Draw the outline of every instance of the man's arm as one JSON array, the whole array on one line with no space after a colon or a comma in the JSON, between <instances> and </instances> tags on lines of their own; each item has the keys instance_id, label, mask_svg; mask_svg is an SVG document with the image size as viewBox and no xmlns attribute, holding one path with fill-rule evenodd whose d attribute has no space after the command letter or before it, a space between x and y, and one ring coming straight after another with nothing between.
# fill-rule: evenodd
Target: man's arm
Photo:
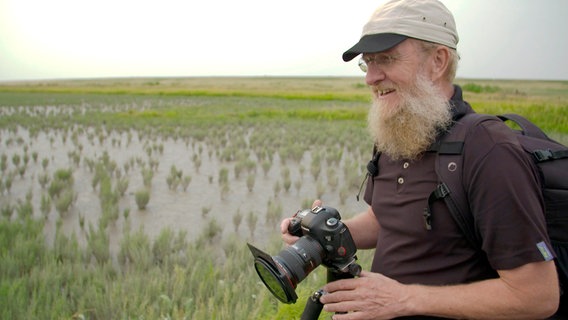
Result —
<instances>
[{"instance_id":1,"label":"man's arm","mask_svg":"<svg viewBox=\"0 0 568 320\"><path fill-rule=\"evenodd\" d=\"M425 310L428 314L461 318L494 319L542 319L551 316L558 307L560 293L554 261L530 263L510 270L498 270L499 278L475 283L446 288L421 286L415 287L417 298L414 302L417 309Z\"/></svg>"},{"instance_id":2,"label":"man's arm","mask_svg":"<svg viewBox=\"0 0 568 320\"><path fill-rule=\"evenodd\" d=\"M370 205L367 211L362 212L352 218L344 220L344 223L349 229L355 244L358 249L374 249L376 246L380 226Z\"/></svg>"},{"instance_id":3,"label":"man's arm","mask_svg":"<svg viewBox=\"0 0 568 320\"><path fill-rule=\"evenodd\" d=\"M530 263L514 269L498 271L500 278L460 285L445 286L405 285L377 273L363 272L360 278L336 281L328 284L323 289L329 293L320 298L325 305L324 310L331 312L351 312L344 315L335 315L332 319L388 319L401 316L416 315L426 315L453 318L480 319L541 319L551 316L558 309L559 289L554 261Z\"/></svg>"}]
</instances>

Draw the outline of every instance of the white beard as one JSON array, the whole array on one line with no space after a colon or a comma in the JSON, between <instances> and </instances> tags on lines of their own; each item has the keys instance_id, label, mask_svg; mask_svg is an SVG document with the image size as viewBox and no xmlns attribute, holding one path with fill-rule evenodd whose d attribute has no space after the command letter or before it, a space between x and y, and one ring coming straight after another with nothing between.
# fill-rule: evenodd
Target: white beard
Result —
<instances>
[{"instance_id":1,"label":"white beard","mask_svg":"<svg viewBox=\"0 0 568 320\"><path fill-rule=\"evenodd\" d=\"M382 100L374 98L368 117L368 126L377 148L377 150L387 155L394 160L406 159L415 161L434 142L439 130L449 127L452 121L451 109L448 100L432 82L418 75L413 86L407 89L395 88L400 100L399 105L390 105Z\"/></svg>"}]
</instances>

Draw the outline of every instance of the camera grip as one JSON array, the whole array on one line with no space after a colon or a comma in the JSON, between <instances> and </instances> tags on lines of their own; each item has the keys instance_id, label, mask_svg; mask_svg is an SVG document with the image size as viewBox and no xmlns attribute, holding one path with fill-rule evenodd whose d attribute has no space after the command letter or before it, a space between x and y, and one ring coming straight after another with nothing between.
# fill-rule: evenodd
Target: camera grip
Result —
<instances>
[{"instance_id":1,"label":"camera grip","mask_svg":"<svg viewBox=\"0 0 568 320\"><path fill-rule=\"evenodd\" d=\"M299 218L295 217L291 219L290 218L290 222L288 226L288 233L295 236L300 237L304 236L301 228L301 224L302 220Z\"/></svg>"}]
</instances>

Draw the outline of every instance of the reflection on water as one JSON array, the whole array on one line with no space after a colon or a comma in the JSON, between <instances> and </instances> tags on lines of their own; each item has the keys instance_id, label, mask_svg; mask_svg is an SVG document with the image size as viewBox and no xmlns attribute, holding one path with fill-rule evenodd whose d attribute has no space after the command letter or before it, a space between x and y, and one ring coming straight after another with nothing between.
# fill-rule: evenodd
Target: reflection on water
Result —
<instances>
[{"instance_id":1,"label":"reflection on water","mask_svg":"<svg viewBox=\"0 0 568 320\"><path fill-rule=\"evenodd\" d=\"M133 231L142 228L152 238L156 237L164 227L186 231L188 240L197 238L211 219L215 219L223 228L223 237L235 231L234 216L238 213L244 217L237 231L249 238L252 230L255 243L265 239L268 235L279 232L279 219L267 223L267 213L271 202L274 207L281 206L282 217L293 214L321 195L325 204L338 208L345 218L364 209L364 203L356 201L357 184L363 177L361 165L367 162L360 155L338 150L344 154L336 163L330 164L324 159L319 160L319 173L317 181L310 169L314 166L312 159L314 150L306 150L299 161L281 160L278 154L274 154L265 175L260 161L253 151L248 156L249 160L257 165L241 171L235 159L227 158L219 151L220 147L198 138L140 134L134 130L119 132L97 128L75 127L67 129L51 129L39 132L31 132L24 127L0 130L1 155L6 155L6 167L3 173L3 182L12 175L12 184L8 191L4 186L0 201L0 206L24 201L26 194L31 194L35 218L41 218L41 197L47 194L38 181L38 177L46 172L51 178L57 169L72 169L76 196L73 206L61 219L63 231L69 235L75 232L82 245L86 242L85 237L89 224L96 226L101 215L101 208L98 185L93 189L93 171L87 163L99 161L106 153L116 166L113 176L115 182L118 175L128 179L128 189L119 202L120 217L109 226L111 241L111 251L116 253L126 220ZM133 194L143 186L142 169L151 165L155 167L151 187L150 200L145 210L139 210ZM181 184L174 190L169 186L167 180L173 166L191 181L185 191ZM45 230L48 242L52 243L59 214L53 206L49 212ZM255 129L251 128L235 138L232 132L225 133L228 139L240 139L247 143ZM251 212L259 217L254 231L247 226L246 216ZM349 183L348 196L342 205L340 199L341 188ZM228 188L219 182L221 171L226 171L228 180ZM284 177L288 171L291 183L288 191L285 190ZM18 167L24 166L24 159L28 159L23 176L18 173ZM13 160L16 154L21 160L17 166ZM326 147L327 152L338 152L332 148ZM48 161L46 169L41 164ZM84 219L83 229L80 222Z\"/></svg>"}]
</instances>

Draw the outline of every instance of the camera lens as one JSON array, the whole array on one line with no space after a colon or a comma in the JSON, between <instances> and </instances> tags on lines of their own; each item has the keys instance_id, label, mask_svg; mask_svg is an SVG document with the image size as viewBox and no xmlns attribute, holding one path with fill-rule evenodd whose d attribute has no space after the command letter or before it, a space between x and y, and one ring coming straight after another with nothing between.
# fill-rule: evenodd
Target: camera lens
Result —
<instances>
[{"instance_id":1,"label":"camera lens","mask_svg":"<svg viewBox=\"0 0 568 320\"><path fill-rule=\"evenodd\" d=\"M283 277L282 274L278 268L275 269L273 264L266 260L261 259L257 259L255 262L255 268L259 276L265 285L275 297L284 302L290 301L294 301L298 298L294 296L293 287L291 286L287 286L286 277ZM292 288L291 291L288 287Z\"/></svg>"},{"instance_id":2,"label":"camera lens","mask_svg":"<svg viewBox=\"0 0 568 320\"><path fill-rule=\"evenodd\" d=\"M272 293L276 297L281 301L285 303L295 303L297 297L295 290L297 284L303 280L312 271L321 264L324 253L324 250L318 242L309 236L303 236L294 244L284 249L276 256L272 257L253 247L249 244L255 258L255 268L259 276L265 285Z\"/></svg>"}]
</instances>

